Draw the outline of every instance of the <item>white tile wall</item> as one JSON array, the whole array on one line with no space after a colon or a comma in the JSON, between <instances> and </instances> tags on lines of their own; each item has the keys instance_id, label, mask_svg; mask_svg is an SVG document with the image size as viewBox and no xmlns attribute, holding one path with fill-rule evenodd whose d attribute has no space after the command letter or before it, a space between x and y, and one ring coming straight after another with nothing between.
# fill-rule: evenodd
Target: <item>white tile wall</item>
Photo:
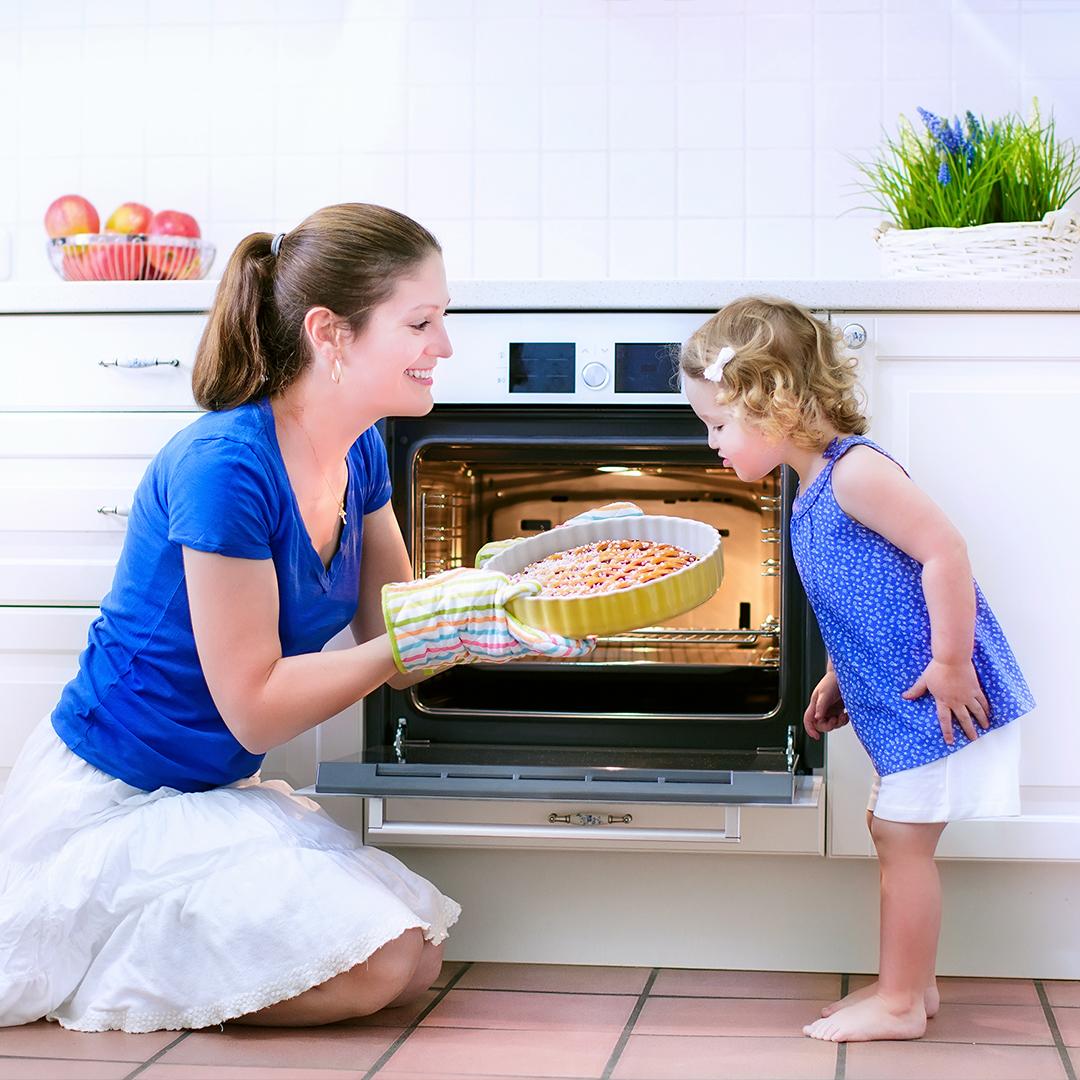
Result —
<instances>
[{"instance_id":1,"label":"white tile wall","mask_svg":"<svg viewBox=\"0 0 1080 1080\"><path fill-rule=\"evenodd\" d=\"M193 212L220 249L217 272L235 241L253 229L285 230L318 205L347 199L383 202L415 215L441 237L451 277L603 277L874 276L879 272L870 234L878 214L865 208L850 157L866 157L900 113L1027 110L1033 95L1057 116L1059 135L1080 140L1080 0L184 0L0 0L0 250L0 270L23 279L50 278L40 218L52 197L74 190L93 200L103 218L127 198Z\"/></svg>"}]
</instances>

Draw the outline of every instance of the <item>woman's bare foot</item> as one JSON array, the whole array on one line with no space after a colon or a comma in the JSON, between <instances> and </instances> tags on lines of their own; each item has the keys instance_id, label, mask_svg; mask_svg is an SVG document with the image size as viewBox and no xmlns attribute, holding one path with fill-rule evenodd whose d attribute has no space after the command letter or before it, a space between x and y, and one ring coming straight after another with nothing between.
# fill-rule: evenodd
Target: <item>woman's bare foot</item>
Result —
<instances>
[{"instance_id":1,"label":"woman's bare foot","mask_svg":"<svg viewBox=\"0 0 1080 1080\"><path fill-rule=\"evenodd\" d=\"M876 994L803 1027L804 1034L812 1038L833 1042L917 1039L925 1033L927 1024L925 1011L920 1001L905 1010L892 1007L882 998Z\"/></svg>"},{"instance_id":2,"label":"woman's bare foot","mask_svg":"<svg viewBox=\"0 0 1080 1080\"><path fill-rule=\"evenodd\" d=\"M879 986L876 979L873 983L850 993L843 998L824 1007L821 1012L822 1017L828 1017L839 1011L875 995ZM936 1015L940 1007L940 996L935 978L924 993L924 1005L927 1018L931 1018Z\"/></svg>"}]
</instances>

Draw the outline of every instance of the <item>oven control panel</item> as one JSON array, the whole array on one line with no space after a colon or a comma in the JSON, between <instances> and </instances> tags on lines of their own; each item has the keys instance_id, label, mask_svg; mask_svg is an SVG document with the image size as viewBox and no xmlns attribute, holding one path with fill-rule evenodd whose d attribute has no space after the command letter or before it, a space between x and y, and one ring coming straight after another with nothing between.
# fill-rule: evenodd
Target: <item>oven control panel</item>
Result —
<instances>
[{"instance_id":1,"label":"oven control panel","mask_svg":"<svg viewBox=\"0 0 1080 1080\"><path fill-rule=\"evenodd\" d=\"M451 311L446 323L455 354L439 361L435 373L435 402L461 404L592 404L596 403L643 404L669 403L678 397L678 355L681 344L708 318L708 313L586 312L455 312Z\"/></svg>"}]
</instances>

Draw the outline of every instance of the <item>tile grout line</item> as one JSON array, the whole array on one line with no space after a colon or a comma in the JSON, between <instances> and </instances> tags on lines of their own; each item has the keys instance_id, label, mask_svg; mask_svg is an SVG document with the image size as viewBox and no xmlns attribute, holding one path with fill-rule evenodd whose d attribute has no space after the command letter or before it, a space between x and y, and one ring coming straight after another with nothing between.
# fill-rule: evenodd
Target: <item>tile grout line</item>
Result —
<instances>
[{"instance_id":1,"label":"tile grout line","mask_svg":"<svg viewBox=\"0 0 1080 1080\"><path fill-rule=\"evenodd\" d=\"M472 966L471 961L464 964L447 982L439 991L434 999L424 1009L420 1011L391 1044L369 1068L363 1075L361 1080L370 1080L392 1057L423 1020L442 1000Z\"/></svg>"},{"instance_id":2,"label":"tile grout line","mask_svg":"<svg viewBox=\"0 0 1080 1080\"><path fill-rule=\"evenodd\" d=\"M837 1055L834 1076L834 1080L845 1080L846 1074L846 1058L847 1042L839 1042L837 1050ZM850 973L844 973L841 975L840 998L842 999L848 995L850 988Z\"/></svg>"},{"instance_id":3,"label":"tile grout line","mask_svg":"<svg viewBox=\"0 0 1080 1080\"><path fill-rule=\"evenodd\" d=\"M601 1080L610 1080L611 1075L623 1052L635 1025L649 996L653 985L660 972L660 968L652 968L644 986L637 1000L601 1075Z\"/></svg>"},{"instance_id":4,"label":"tile grout line","mask_svg":"<svg viewBox=\"0 0 1080 1080\"><path fill-rule=\"evenodd\" d=\"M1059 1054L1067 1080L1077 1080L1076 1072L1073 1066L1070 1054L1063 1041L1053 1009L1049 1002L1042 980L1035 979L1034 985L1056 1048Z\"/></svg>"},{"instance_id":5,"label":"tile grout line","mask_svg":"<svg viewBox=\"0 0 1080 1080\"><path fill-rule=\"evenodd\" d=\"M167 1052L176 1046L191 1034L191 1030L185 1030L178 1037L163 1047L156 1053L145 1061L138 1065L124 1077L124 1080L132 1080L153 1064Z\"/></svg>"}]
</instances>

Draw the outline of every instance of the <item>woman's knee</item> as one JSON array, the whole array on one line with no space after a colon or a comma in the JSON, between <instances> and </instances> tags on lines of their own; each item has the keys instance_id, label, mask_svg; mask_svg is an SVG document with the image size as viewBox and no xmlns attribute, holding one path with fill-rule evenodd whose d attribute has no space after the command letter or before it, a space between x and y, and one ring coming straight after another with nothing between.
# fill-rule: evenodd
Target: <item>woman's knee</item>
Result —
<instances>
[{"instance_id":1,"label":"woman's knee","mask_svg":"<svg viewBox=\"0 0 1080 1080\"><path fill-rule=\"evenodd\" d=\"M394 989L388 1000L392 1000L410 983L416 972L422 957L425 943L421 929L415 927L407 930L400 936L388 942L371 956L366 964L368 975Z\"/></svg>"}]
</instances>

